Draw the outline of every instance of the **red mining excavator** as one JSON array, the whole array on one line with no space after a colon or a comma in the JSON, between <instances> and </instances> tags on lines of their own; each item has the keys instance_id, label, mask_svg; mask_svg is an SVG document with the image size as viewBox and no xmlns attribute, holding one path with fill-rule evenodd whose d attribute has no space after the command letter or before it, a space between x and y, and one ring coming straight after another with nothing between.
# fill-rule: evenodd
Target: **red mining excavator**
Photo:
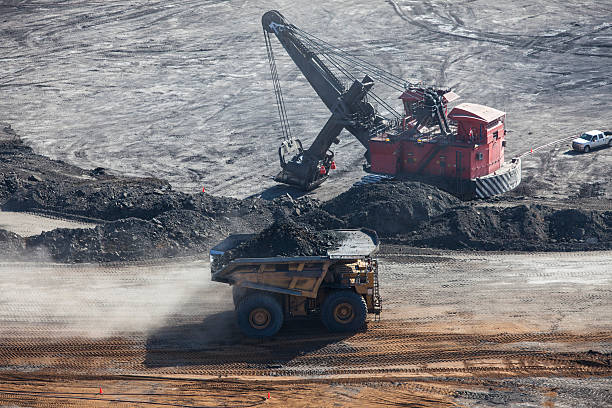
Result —
<instances>
[{"instance_id":1,"label":"red mining excavator","mask_svg":"<svg viewBox=\"0 0 612 408\"><path fill-rule=\"evenodd\" d=\"M284 140L278 150L282 169L274 180L308 190L314 189L324 181L335 167L334 154L330 149L333 143L339 143L339 135L344 128L357 138L366 149L364 169L368 172L422 181L435 185L465 199L490 197L514 189L521 182L521 162L517 157L504 164L505 136L505 113L493 108L472 103L461 103L448 112L448 105L459 97L451 90L409 83L401 78L358 57L345 52L289 23L278 11L269 11L262 16L262 22L276 99ZM292 136L284 102L271 41L273 33L332 114L309 148L305 150L300 140ZM374 80L401 93L404 111L400 113L373 92ZM370 101L375 102L387 112L386 116L381 115ZM365 75L361 80L355 76L356 70Z\"/></svg>"}]
</instances>

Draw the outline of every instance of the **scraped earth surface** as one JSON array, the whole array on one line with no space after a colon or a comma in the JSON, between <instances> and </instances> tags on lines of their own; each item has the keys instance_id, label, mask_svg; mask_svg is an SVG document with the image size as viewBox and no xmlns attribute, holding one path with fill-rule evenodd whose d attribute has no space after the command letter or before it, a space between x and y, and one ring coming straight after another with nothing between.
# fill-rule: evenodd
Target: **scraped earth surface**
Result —
<instances>
[{"instance_id":1,"label":"scraped earth surface","mask_svg":"<svg viewBox=\"0 0 612 408\"><path fill-rule=\"evenodd\" d=\"M348 335L329 334L316 322L287 324L275 338L261 341L243 338L234 321L229 286L204 280L209 271L206 261L190 261L107 266L6 263L0 266L2 303L0 307L0 401L11 406L87 406L122 405L241 406L264 404L276 406L352 406L366 403L375 406L401 405L428 406L545 406L556 407L603 406L612 403L611 387L612 325L606 317L612 314L612 282L608 269L611 252L531 254L508 254L440 252L423 255L406 255L389 246L381 258L381 287L384 310L380 322L369 320L366 331ZM15 278L16 267L23 271Z\"/></svg>"},{"instance_id":2,"label":"scraped earth surface","mask_svg":"<svg viewBox=\"0 0 612 408\"><path fill-rule=\"evenodd\" d=\"M487 0L465 2L419 1L294 2L286 1L49 2L0 0L0 47L3 72L0 78L0 206L0 402L1 406L255 406L353 406L357 405L575 407L612 405L610 254L612 211L612 148L579 155L570 149L570 138L587 129L610 130L611 5L599 2L519 1L501 5ZM483 103L507 112L507 157L522 156L523 184L503 198L465 204L424 186L386 184L348 190L364 177L361 144L345 132L335 150L338 168L318 190L308 194L274 184L280 135L259 18L268 9L278 9L297 26L409 80L451 87L467 102ZM207 248L231 232L257 232L286 216L316 229L374 226L384 238L381 277L384 310L381 322L369 321L367 331L347 336L330 335L317 322L288 324L274 340L255 341L242 338L234 323L229 287L208 282ZM274 44L293 134L309 144L330 115L281 48ZM391 102L399 96L377 83L375 91ZM588 252L507 253L516 250ZM452 253L431 247L463 249ZM191 260L162 260L189 255Z\"/></svg>"}]
</instances>

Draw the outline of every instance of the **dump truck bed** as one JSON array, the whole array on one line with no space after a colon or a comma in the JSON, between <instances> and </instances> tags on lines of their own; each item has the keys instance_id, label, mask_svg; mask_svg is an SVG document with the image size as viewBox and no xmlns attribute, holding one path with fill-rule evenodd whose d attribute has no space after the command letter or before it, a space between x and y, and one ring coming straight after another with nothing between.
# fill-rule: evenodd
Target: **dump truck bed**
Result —
<instances>
[{"instance_id":1,"label":"dump truck bed","mask_svg":"<svg viewBox=\"0 0 612 408\"><path fill-rule=\"evenodd\" d=\"M212 279L214 281L236 284L238 276L243 277L254 273L262 275L281 272L290 280L300 277L309 280L319 278L326 272L329 265L336 261L347 260L357 260L370 257L379 249L378 237L374 231L362 229L360 230L336 230L326 231L335 237L337 246L329 251L323 256L301 256L289 257L285 256L254 258L236 258L226 265L215 265L215 258L222 255L227 251L236 247L246 240L250 239L255 234L233 234L210 250ZM290 294L297 294L295 290Z\"/></svg>"}]
</instances>

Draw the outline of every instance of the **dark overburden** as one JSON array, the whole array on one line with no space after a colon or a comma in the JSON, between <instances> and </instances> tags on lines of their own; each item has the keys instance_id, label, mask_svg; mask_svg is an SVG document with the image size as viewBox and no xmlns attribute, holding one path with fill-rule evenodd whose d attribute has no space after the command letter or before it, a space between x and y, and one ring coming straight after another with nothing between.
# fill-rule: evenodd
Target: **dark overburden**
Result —
<instances>
[{"instance_id":1,"label":"dark overburden","mask_svg":"<svg viewBox=\"0 0 612 408\"><path fill-rule=\"evenodd\" d=\"M190 194L174 191L167 182L153 178L122 177L109 174L103 169L86 170L36 154L9 128L0 129L0 204L3 210L41 212L96 220L100 224L94 229L58 229L25 239L7 231L0 232L0 248L7 257L43 255L65 262L114 261L205 254L211 246L231 233L261 233L228 255L228 259L238 257L292 256L324 255L334 244L334 239L319 231L344 228L368 228L376 230L383 241L419 247L458 249L534 251L612 249L612 210L600 210L610 201L583 192L564 202L537 204L526 198L495 199L489 202L464 202L430 185L412 181L391 181L355 186L329 201L321 203L307 196L296 200L286 195L271 201L253 198L243 200L200 193Z\"/></svg>"}]
</instances>

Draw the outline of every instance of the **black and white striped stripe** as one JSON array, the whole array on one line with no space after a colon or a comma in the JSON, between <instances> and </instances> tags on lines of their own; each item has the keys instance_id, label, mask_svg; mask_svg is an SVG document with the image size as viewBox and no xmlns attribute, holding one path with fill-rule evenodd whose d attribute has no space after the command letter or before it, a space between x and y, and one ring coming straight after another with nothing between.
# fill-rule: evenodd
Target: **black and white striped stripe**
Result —
<instances>
[{"instance_id":1,"label":"black and white striped stripe","mask_svg":"<svg viewBox=\"0 0 612 408\"><path fill-rule=\"evenodd\" d=\"M508 168L500 173L480 178L474 180L476 186L475 191L476 197L481 198L485 198L501 194L517 187L521 181L521 162L520 158L515 158L512 162L508 164Z\"/></svg>"}]
</instances>

